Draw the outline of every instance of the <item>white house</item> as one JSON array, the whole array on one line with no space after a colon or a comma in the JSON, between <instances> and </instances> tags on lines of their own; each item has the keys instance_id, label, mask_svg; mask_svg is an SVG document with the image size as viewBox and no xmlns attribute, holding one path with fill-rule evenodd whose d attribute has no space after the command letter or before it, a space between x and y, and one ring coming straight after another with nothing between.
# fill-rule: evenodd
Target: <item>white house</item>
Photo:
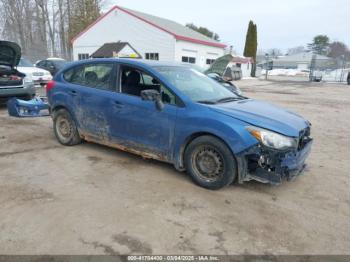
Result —
<instances>
[{"instance_id":1,"label":"white house","mask_svg":"<svg viewBox=\"0 0 350 262\"><path fill-rule=\"evenodd\" d=\"M80 33L72 40L73 48L73 58L76 60L87 58L99 48L106 43L122 41L130 43L135 49L144 59L148 59L166 61L173 61L196 64L203 67L207 67L217 58L223 56L226 45L205 36L182 25L173 21L117 6L115 6Z\"/></svg>"}]
</instances>

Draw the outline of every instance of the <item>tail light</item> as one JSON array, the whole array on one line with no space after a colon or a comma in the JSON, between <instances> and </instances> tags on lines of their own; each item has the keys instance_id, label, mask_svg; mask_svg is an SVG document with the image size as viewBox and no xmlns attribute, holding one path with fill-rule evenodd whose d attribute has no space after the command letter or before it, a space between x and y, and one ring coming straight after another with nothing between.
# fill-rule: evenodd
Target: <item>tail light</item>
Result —
<instances>
[{"instance_id":1,"label":"tail light","mask_svg":"<svg viewBox=\"0 0 350 262\"><path fill-rule=\"evenodd\" d=\"M51 81L49 81L46 85L46 93L50 92L48 91L50 90L54 87L55 83L52 79Z\"/></svg>"}]
</instances>

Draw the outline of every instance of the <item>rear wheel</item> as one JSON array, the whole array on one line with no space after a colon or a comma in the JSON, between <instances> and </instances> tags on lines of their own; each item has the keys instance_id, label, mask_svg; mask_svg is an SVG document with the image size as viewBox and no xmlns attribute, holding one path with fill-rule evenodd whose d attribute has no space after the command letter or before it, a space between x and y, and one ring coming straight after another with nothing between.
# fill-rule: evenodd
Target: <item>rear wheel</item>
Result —
<instances>
[{"instance_id":1,"label":"rear wheel","mask_svg":"<svg viewBox=\"0 0 350 262\"><path fill-rule=\"evenodd\" d=\"M185 152L185 164L187 172L195 183L203 187L210 189L219 189L232 183L236 177L237 172L236 169L236 163L234 157L228 147L220 140L212 136L202 136L193 140L188 146Z\"/></svg>"},{"instance_id":2,"label":"rear wheel","mask_svg":"<svg viewBox=\"0 0 350 262\"><path fill-rule=\"evenodd\" d=\"M59 110L53 112L53 125L55 135L57 139L60 143L64 145L69 146L75 145L81 143L81 139L78 132L75 122L72 117L70 113L65 109L59 109Z\"/></svg>"}]
</instances>

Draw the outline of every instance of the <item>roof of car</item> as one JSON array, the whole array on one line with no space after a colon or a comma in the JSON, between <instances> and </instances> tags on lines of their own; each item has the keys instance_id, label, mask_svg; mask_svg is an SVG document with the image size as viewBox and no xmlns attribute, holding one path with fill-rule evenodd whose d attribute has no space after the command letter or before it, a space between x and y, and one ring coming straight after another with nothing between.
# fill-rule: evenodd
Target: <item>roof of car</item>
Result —
<instances>
[{"instance_id":1,"label":"roof of car","mask_svg":"<svg viewBox=\"0 0 350 262\"><path fill-rule=\"evenodd\" d=\"M180 63L163 61L149 60L142 59L124 58L97 58L93 59L90 59L77 61L73 63L75 65L88 63L93 62L122 62L127 63L133 65L144 65L152 67L161 66L180 66L184 67L185 66Z\"/></svg>"}]
</instances>

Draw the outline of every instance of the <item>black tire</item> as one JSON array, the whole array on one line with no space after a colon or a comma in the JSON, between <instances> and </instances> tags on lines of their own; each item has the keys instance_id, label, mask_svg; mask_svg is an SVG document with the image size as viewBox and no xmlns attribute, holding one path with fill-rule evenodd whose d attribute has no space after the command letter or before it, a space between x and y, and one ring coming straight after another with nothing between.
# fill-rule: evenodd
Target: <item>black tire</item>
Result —
<instances>
[{"instance_id":1,"label":"black tire","mask_svg":"<svg viewBox=\"0 0 350 262\"><path fill-rule=\"evenodd\" d=\"M62 145L71 146L79 144L82 141L79 134L77 129L76 124L70 113L65 109L60 109L58 110L53 112L53 127L55 135L57 139Z\"/></svg>"},{"instance_id":2,"label":"black tire","mask_svg":"<svg viewBox=\"0 0 350 262\"><path fill-rule=\"evenodd\" d=\"M228 147L220 140L212 136L206 135L205 136L201 136L193 140L186 148L184 158L186 170L188 174L197 185L208 189L215 190L230 185L235 179L237 175L236 160Z\"/></svg>"}]
</instances>

